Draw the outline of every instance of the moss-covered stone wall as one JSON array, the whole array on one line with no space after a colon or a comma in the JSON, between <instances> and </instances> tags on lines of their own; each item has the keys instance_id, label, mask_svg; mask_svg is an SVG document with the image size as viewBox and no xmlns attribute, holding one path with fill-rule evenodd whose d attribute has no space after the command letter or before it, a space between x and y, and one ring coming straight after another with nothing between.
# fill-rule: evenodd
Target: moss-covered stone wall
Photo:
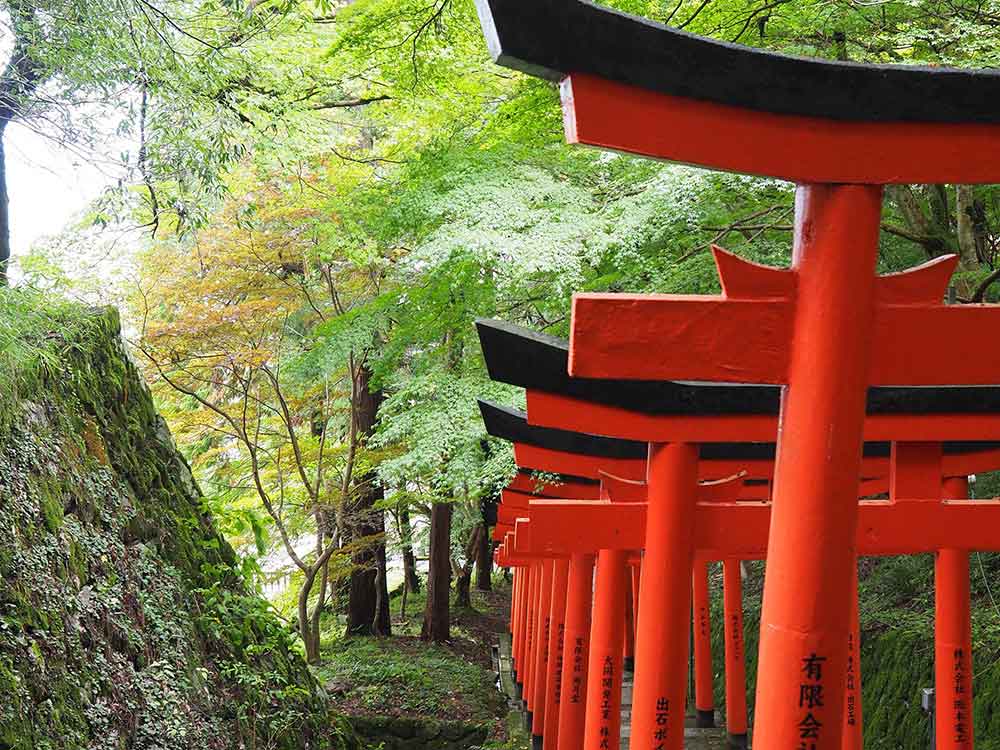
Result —
<instances>
[{"instance_id":1,"label":"moss-covered stone wall","mask_svg":"<svg viewBox=\"0 0 1000 750\"><path fill-rule=\"evenodd\" d=\"M0 750L193 748L328 748L344 746L349 729L327 710L327 703L296 650L293 635L241 581L234 554L203 509L198 488L121 343L116 313L66 307L39 314L21 339L0 339L0 369L9 384L0 394Z\"/></svg>"}]
</instances>

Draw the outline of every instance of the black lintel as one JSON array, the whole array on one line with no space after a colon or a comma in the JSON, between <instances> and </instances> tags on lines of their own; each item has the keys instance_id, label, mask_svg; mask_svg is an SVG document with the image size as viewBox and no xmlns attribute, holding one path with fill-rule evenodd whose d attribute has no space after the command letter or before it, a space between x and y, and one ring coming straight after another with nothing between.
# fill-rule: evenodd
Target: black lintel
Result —
<instances>
[{"instance_id":1,"label":"black lintel","mask_svg":"<svg viewBox=\"0 0 1000 750\"><path fill-rule=\"evenodd\" d=\"M780 387L756 385L694 384L665 381L606 380L569 377L568 372L568 343L561 339L498 320L478 319L476 323L490 379L512 385L648 414L695 416L743 415L757 414L778 415L780 403ZM981 414L1000 413L1000 387L881 387L868 389L867 410L869 414Z\"/></svg>"},{"instance_id":2,"label":"black lintel","mask_svg":"<svg viewBox=\"0 0 1000 750\"><path fill-rule=\"evenodd\" d=\"M579 0L475 0L491 55L499 64L555 81L571 73L584 73L662 93L772 113L850 121L887 122L1000 123L1000 71L893 65L872 65L784 55L713 40Z\"/></svg>"},{"instance_id":3,"label":"black lintel","mask_svg":"<svg viewBox=\"0 0 1000 750\"><path fill-rule=\"evenodd\" d=\"M604 458L625 459L647 459L649 443L611 438L557 429L529 425L525 412L479 399L480 410L488 433L494 437L541 448L573 454ZM773 460L776 452L775 443L705 443L698 445L701 460ZM949 455L959 455L1000 448L1000 441L945 441L942 452ZM890 456L891 444L887 441L865 442L863 456L871 458Z\"/></svg>"}]
</instances>

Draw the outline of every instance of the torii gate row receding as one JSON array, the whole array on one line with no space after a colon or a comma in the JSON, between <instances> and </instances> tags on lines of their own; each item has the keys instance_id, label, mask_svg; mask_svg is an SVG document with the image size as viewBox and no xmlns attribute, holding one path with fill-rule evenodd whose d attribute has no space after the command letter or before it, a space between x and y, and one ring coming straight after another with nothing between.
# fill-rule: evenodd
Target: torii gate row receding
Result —
<instances>
[{"instance_id":1,"label":"torii gate row receding","mask_svg":"<svg viewBox=\"0 0 1000 750\"><path fill-rule=\"evenodd\" d=\"M842 697L834 689L822 706L804 706L801 693L843 683L857 507L856 491L866 392L869 385L992 384L1000 382L1000 351L982 351L975 345L996 328L998 310L987 306L949 308L919 295L899 299L880 294L875 274L884 183L987 183L1000 181L1000 74L995 72L857 65L787 57L714 42L574 0L476 0L492 55L502 64L561 81L567 134L571 141L726 170L777 177L798 182L792 271L762 271L711 297L581 295L574 298L570 374L601 378L668 379L785 384L763 607L755 741L763 749L840 750ZM694 460L682 445L653 451L650 470ZM636 705L633 720L638 727L656 726L655 706ZM643 610L636 659L643 657ZM658 583L658 572L642 580Z\"/></svg>"},{"instance_id":2,"label":"torii gate row receding","mask_svg":"<svg viewBox=\"0 0 1000 750\"><path fill-rule=\"evenodd\" d=\"M881 504L868 509L879 523L865 527L868 535L860 546L864 554L899 554L942 549L950 530L954 548L939 551L937 600L949 602L939 613L935 642L939 668L954 667L954 659L944 657L960 647L966 656L961 670L968 678L971 647L969 628L967 554L959 549L966 545L990 550L996 540L996 508L991 505L978 505L970 512L960 511L961 506L936 506L904 500L892 505ZM644 462L642 444L529 426L524 416L512 410L482 402L480 406L488 432L497 437L514 441L524 451L532 449L523 465L541 471L561 470L602 477L602 483L610 478L601 474L601 463L616 463L617 468L637 467ZM894 497L938 497L942 475L962 477L970 473L990 470L1000 465L997 443L950 443L943 445L893 443L891 464L887 461L886 444L867 444L864 451L875 456L865 465L869 472L889 472L888 478L861 482L861 495L891 491ZM683 562L685 552L671 549L682 562L673 561L674 583L671 596L652 598L650 606L671 637L660 636L659 643L678 641L675 650L678 663L686 659L686 627L681 631L678 618L667 615L660 604L667 598L678 612L687 609L677 602L684 597L685 577L692 565ZM712 460L701 462L711 468L721 458L723 470L732 472L734 456L755 455L755 472L769 472L762 455L774 456L774 446L758 445L748 454L746 445L712 446ZM719 507L704 515L703 523L681 529L680 540L673 546L684 547L684 540L711 533L725 538L729 527L722 525L727 509ZM761 486L736 486L718 483L698 488L701 499L718 498L761 497ZM664 689L682 706L684 701L683 669L674 664L672 669L659 670ZM741 547L731 542L701 544L704 549L715 549L716 558L742 550L743 558L759 557L758 541ZM847 747L860 747L860 700L854 700L843 716L855 733ZM957 390L947 389L947 393L919 392L923 405L939 396L962 401ZM946 704L941 716L958 712L949 690L943 688L940 698ZM582 513L576 522L566 525L567 532L587 527L592 518ZM853 665L858 664L856 636L851 632L847 641ZM503 502L524 508L518 493L503 493ZM634 549L643 545L641 538L634 535L623 546ZM628 491L628 483L618 479L616 492ZM650 546L648 531L645 543L647 556L658 551ZM543 720L536 715L535 732L541 735ZM601 644L610 653L617 652L617 644ZM600 728L618 734L614 722ZM758 524L767 520L759 514L759 507L744 510L757 511ZM546 487L546 494L557 494L557 487ZM971 687L964 685L962 690L971 698ZM613 522L603 530L615 533ZM731 527L741 539L739 524ZM634 468L634 475L642 475L642 468ZM953 520L964 525L947 527ZM708 467L707 476L719 474ZM513 530L505 524L497 530ZM608 543L610 547L619 548L620 544ZM541 696L542 685L535 685ZM751 526L742 529L753 533ZM613 628L602 628L614 634ZM964 496L964 488L956 496Z\"/></svg>"},{"instance_id":3,"label":"torii gate row receding","mask_svg":"<svg viewBox=\"0 0 1000 750\"><path fill-rule=\"evenodd\" d=\"M645 504L633 503L614 505L605 502L553 500L521 502L521 498L508 496L504 501L518 506L510 509L519 516L516 531L509 533L498 554L498 565L525 565L526 560L568 557L582 561L600 550L638 550L644 542ZM940 479L926 487L927 499L862 502L858 549L863 556L937 551L944 542L966 549L1000 550L1000 537L990 531L1000 523L1000 501L940 501ZM725 560L725 601L727 724L732 747L746 747L745 665L743 661L741 594L738 560L765 556L768 506L731 504L699 507L696 546L701 557ZM566 647L547 626L549 673L545 714L545 739L562 738L564 732L581 725L582 705L559 706L560 685L570 685L581 669L563 661ZM957 610L939 613L936 653L943 685L954 686L954 649L970 650L967 569L963 594L938 590L937 601ZM566 585L553 578L550 626L564 632L577 653L588 635L579 633L579 624L567 625L581 604L573 600L589 596L589 590L567 596ZM860 676L856 666L846 688L849 704L844 713L845 724L854 735L848 747L861 748ZM709 649L699 664L696 651L696 682L701 682L711 702L712 670ZM963 664L961 684L952 697L971 705L969 664ZM964 479L945 483L944 491L965 497ZM858 663L856 610L850 649L854 666ZM900 529L898 514L891 513L893 506L909 513L909 524ZM604 650L612 654L619 650L618 643L603 643ZM595 614L596 621L614 614L606 609ZM565 742L565 747L580 748L579 740ZM590 678L599 681L605 675L591 673ZM958 623L949 633L948 622ZM949 525L953 533L947 534L943 526ZM591 706L592 716L601 706ZM575 710L577 719L566 717ZM589 597L581 605L589 607ZM586 675L582 687L586 694Z\"/></svg>"},{"instance_id":4,"label":"torii gate row receding","mask_svg":"<svg viewBox=\"0 0 1000 750\"><path fill-rule=\"evenodd\" d=\"M544 711L533 705L531 689L527 690L529 716L536 707L531 723L535 745L545 749L580 750L589 700L587 693L590 632L591 580L597 547L575 549L568 560L552 559L551 611L534 620L535 631L548 635L546 653L536 654L547 667L546 685L537 684L538 694L544 693ZM535 554L532 549L520 556L515 541L515 523L531 514L531 499L559 496L559 488L570 490L561 496L570 498L575 484L530 486L518 476L513 484L517 486L503 491L493 538L503 543L497 553L497 565L515 567L515 585L511 618L515 663L524 666L524 642L529 613L524 611L523 589L519 587L532 564L527 562L552 556ZM742 595L738 559L725 561L726 657L727 723L731 748L747 748L745 669L742 653ZM695 572L695 606L703 611L698 618L699 636L696 640L697 727L714 727L714 709L707 567ZM625 611L617 619L624 618L625 662L629 661L637 601L640 558L631 558L631 595L606 585L614 576L614 566L608 571L609 558L621 558L609 548L598 567L604 604L595 621L602 632L614 631L615 605L606 605L625 594ZM740 477L702 486L699 496L706 500L731 499L744 494L756 498L766 495L766 486L743 483ZM601 496L645 500L645 486L604 475L600 483ZM612 743L619 732L611 725L612 712L605 708L602 694L601 705L592 706L591 719L599 712L598 730L608 729L607 739ZM600 683L610 683L609 694L620 688L620 661L613 661L610 674L602 674L606 666L598 659ZM606 656L619 652L619 643L603 642L597 652ZM579 527L581 520L570 515L562 519L568 531ZM524 675L525 683L531 685L531 675ZM529 670L535 661L527 659ZM526 571L519 575L518 566ZM633 549L642 547L641 540Z\"/></svg>"},{"instance_id":5,"label":"torii gate row receding","mask_svg":"<svg viewBox=\"0 0 1000 750\"><path fill-rule=\"evenodd\" d=\"M775 439L777 428L779 389L769 386L712 386L677 383L573 378L567 374L568 346L559 339L498 321L477 321L485 361L493 379L527 388L528 420L533 424L564 426L587 432L656 441ZM1000 389L984 387L948 388L883 388L870 388L864 432L869 437L904 439L903 455L921 455L921 446L910 441L995 434L1000 415ZM945 549L938 553L937 599L958 602L938 618L937 644L956 641L946 634L967 632L968 589L967 555L960 551ZM521 440L516 451L522 461L551 469L593 471L601 461L566 455L582 437L569 435L553 442L549 440ZM996 463L996 447L979 442L976 454L952 457L973 445L952 442L942 467L948 476L985 471ZM888 278L888 286L914 288L918 282L943 294L947 279L938 266ZM940 717L955 715L959 724L968 727L966 702L955 702L948 689L936 693ZM770 476L773 446L745 446L734 455L758 459L746 465L759 471L761 454L767 452L763 475ZM877 459L888 454L888 444L866 446L863 472L881 472L885 464ZM698 681L698 651L708 651L701 639L695 639L696 707L712 706L711 692ZM943 717L938 723L940 748L969 746L972 731L962 734L969 739L956 743ZM888 491L888 478L862 480L858 493L861 497ZM669 558L668 567L681 571L687 564L679 545L654 553ZM715 469L703 462L699 467L704 476L720 476L739 467L715 464ZM619 462L615 468L641 477L644 466L634 461ZM716 249L721 273L741 262ZM698 597L706 592L695 569L695 612L704 608ZM763 487L747 486L743 498L760 498ZM625 454L606 449L591 451L618 460ZM628 450L636 460L644 457L644 446L636 445ZM506 437L517 442L519 434L508 426ZM491 420L510 420L494 409ZM662 591L647 591L662 600ZM718 455L721 445L707 447ZM664 668L661 678L670 677ZM962 649L968 659L969 647Z\"/></svg>"},{"instance_id":6,"label":"torii gate row receding","mask_svg":"<svg viewBox=\"0 0 1000 750\"><path fill-rule=\"evenodd\" d=\"M643 544L642 524L644 507L558 501L530 504L530 494L513 491L504 493L504 504L521 517L532 515L539 524L519 524L516 542L510 533L497 562L502 565L525 565L525 560L569 554L579 567L584 553L612 549L635 549ZM1000 545L1000 538L990 532L1000 517L1000 502L961 502L943 505L935 498L941 494L932 454L920 455L922 472L914 476L912 458L905 460L901 450L896 463L909 475L908 482L893 482L894 486L913 491L924 485L929 500L900 501L901 506L920 511L906 528L900 528L884 501L863 505L864 537L858 537L862 554L891 554L935 550L939 545L942 524L953 522L964 547L972 549L992 549ZM727 721L732 746L746 747L745 670L743 662L739 570L734 557L762 557L766 539L766 525L761 522L765 507L744 505L737 514L715 513L699 519L700 549L711 548L710 559L726 558L725 595ZM542 607L546 623L544 631L538 618L532 624L548 636L548 688L538 683L539 702L545 689L549 690L545 704L545 748L558 732L559 747L579 748L570 738L564 745L564 732L578 725L583 705L559 704L560 675L551 655L562 662L563 646L548 629L566 627L566 636L578 654L587 636L579 632L579 607L589 607L589 600L573 603L582 596L589 597L589 589L566 596L566 586L558 582L559 562L552 583L550 623L547 605ZM939 631L945 620L959 622L956 634L938 633L936 640L939 665L952 678L954 648L969 649L968 614L968 578L966 569L963 608L940 619ZM848 704L843 720L854 734L848 747L860 748L860 680L850 679L847 686ZM601 483L610 482L609 494L633 501L645 498L645 486L605 476ZM711 662L709 649L700 669L696 650L696 683L702 681L711 707ZM563 663L562 684L572 684L580 668ZM710 498L725 496L726 482L702 487ZM611 630L598 624L613 614L608 608L595 613L595 632ZM614 654L620 650L620 643L599 643L598 653ZM852 662L857 665L857 624L852 635ZM954 696L970 702L968 671L964 671L966 696ZM605 674L590 675L597 683L609 681ZM964 478L958 487L956 497L965 497ZM948 601L947 592L938 591L938 602ZM530 538L523 537L529 526L536 526ZM602 706L591 704L588 710L600 713ZM558 726L553 724L554 709L558 711ZM546 654L534 652L544 665ZM961 604L963 597L953 595L954 603ZM955 481L945 491L956 492Z\"/></svg>"}]
</instances>

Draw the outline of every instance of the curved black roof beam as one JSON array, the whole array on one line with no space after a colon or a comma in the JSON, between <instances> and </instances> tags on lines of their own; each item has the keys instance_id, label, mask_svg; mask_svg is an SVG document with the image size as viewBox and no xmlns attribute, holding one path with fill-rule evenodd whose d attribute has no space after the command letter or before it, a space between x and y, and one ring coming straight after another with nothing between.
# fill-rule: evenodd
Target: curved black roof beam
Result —
<instances>
[{"instance_id":1,"label":"curved black roof beam","mask_svg":"<svg viewBox=\"0 0 1000 750\"><path fill-rule=\"evenodd\" d=\"M648 443L588 435L581 433L528 425L526 413L484 400L478 402L487 433L494 437L518 443L569 453L606 458L625 459L646 459L648 452Z\"/></svg>"},{"instance_id":2,"label":"curved black roof beam","mask_svg":"<svg viewBox=\"0 0 1000 750\"><path fill-rule=\"evenodd\" d=\"M777 386L693 384L664 381L605 380L571 377L568 373L568 343L561 339L498 320L478 319L476 324L484 357L491 379L512 385L647 414L697 416L742 415L755 414L778 415L780 403L780 390ZM1000 413L1000 387L947 387L925 388L879 387L868 390L867 408L868 414L977 414Z\"/></svg>"},{"instance_id":3,"label":"curved black roof beam","mask_svg":"<svg viewBox=\"0 0 1000 750\"><path fill-rule=\"evenodd\" d=\"M648 455L648 443L643 442L604 437L563 430L529 425L525 412L484 400L478 400L480 409L487 431L491 436L509 441L567 453L603 458L645 460ZM772 443L707 443L699 446L700 456L703 460L774 460L776 446ZM884 452L872 455L888 455L889 443L884 443Z\"/></svg>"},{"instance_id":4,"label":"curved black roof beam","mask_svg":"<svg viewBox=\"0 0 1000 750\"><path fill-rule=\"evenodd\" d=\"M708 39L579 0L475 0L491 54L500 64L561 82L566 136L570 142L740 173L762 175L803 183L901 184L906 183L995 183L1000 177L1000 154L995 146L1000 133L1000 71L935 67L870 65L784 55Z\"/></svg>"},{"instance_id":5,"label":"curved black roof beam","mask_svg":"<svg viewBox=\"0 0 1000 750\"><path fill-rule=\"evenodd\" d=\"M705 38L580 0L475 0L491 55L499 64L554 81L579 72L665 94L772 113L840 120L879 122L1000 123L1000 71L934 67L870 65L784 55Z\"/></svg>"},{"instance_id":6,"label":"curved black roof beam","mask_svg":"<svg viewBox=\"0 0 1000 750\"><path fill-rule=\"evenodd\" d=\"M493 437L546 449L574 454L604 458L646 460L648 453L648 443L602 437L562 430L529 425L525 412L484 400L478 400L480 410L488 433ZM775 456L775 443L705 443L698 446L701 460L773 460ZM947 441L942 444L943 455L967 455L1000 448L999 441ZM863 455L869 458L890 457L892 444L886 441L871 441L864 444Z\"/></svg>"}]
</instances>

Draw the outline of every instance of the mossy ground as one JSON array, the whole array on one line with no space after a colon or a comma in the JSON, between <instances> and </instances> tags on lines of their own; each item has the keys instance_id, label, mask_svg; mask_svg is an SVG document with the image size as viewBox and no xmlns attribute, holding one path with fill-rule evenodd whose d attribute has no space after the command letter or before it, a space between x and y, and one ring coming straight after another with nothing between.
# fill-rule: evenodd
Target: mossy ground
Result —
<instances>
[{"instance_id":1,"label":"mossy ground","mask_svg":"<svg viewBox=\"0 0 1000 750\"><path fill-rule=\"evenodd\" d=\"M418 637L425 600L423 593L408 596L406 616L401 615L401 597L395 595L391 601L393 635L387 638L343 637L343 624L339 618L329 617L324 621L323 663L314 671L340 709L351 715L418 718L435 721L444 719L489 725L492 738L498 742L506 736L505 724L506 704L496 687L489 656L494 634L506 624L505 613L509 607L509 589L504 588L494 593L473 592L473 610L453 608L452 641L443 647L422 642Z\"/></svg>"},{"instance_id":2,"label":"mossy ground","mask_svg":"<svg viewBox=\"0 0 1000 750\"><path fill-rule=\"evenodd\" d=\"M234 553L213 527L190 473L121 344L115 312L51 304L17 291L0 290L0 369L7 386L0 395L0 553L0 750L152 748L323 748L343 745L346 733L299 656L293 635L242 582Z\"/></svg>"}]
</instances>

